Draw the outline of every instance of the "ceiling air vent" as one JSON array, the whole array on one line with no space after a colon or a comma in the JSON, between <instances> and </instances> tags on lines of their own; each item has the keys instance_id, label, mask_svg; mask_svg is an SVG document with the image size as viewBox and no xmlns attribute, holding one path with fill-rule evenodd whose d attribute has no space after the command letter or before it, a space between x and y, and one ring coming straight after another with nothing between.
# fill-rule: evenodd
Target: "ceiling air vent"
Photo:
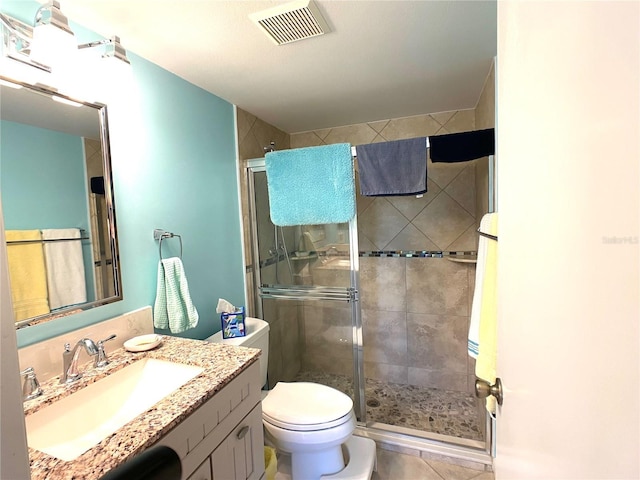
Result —
<instances>
[{"instance_id":1,"label":"ceiling air vent","mask_svg":"<svg viewBox=\"0 0 640 480\"><path fill-rule=\"evenodd\" d=\"M276 45L281 45L325 34L329 31L328 25L322 16L319 10L312 0L299 0L249 15L250 17L269 37Z\"/></svg>"}]
</instances>

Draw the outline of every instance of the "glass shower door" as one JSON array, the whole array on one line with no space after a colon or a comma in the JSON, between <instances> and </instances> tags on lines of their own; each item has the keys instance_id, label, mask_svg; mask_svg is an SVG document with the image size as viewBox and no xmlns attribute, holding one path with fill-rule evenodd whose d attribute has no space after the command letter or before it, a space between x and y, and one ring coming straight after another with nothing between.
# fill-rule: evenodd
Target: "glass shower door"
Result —
<instances>
[{"instance_id":1,"label":"glass shower door","mask_svg":"<svg viewBox=\"0 0 640 480\"><path fill-rule=\"evenodd\" d=\"M355 218L350 223L278 227L271 222L264 160L252 161L247 169L252 233L253 280L257 288L254 309L257 315L270 324L270 340L268 382L271 389L278 381L311 381L332 386L351 396L358 421L364 421L364 389L362 361L362 334L358 296L358 251Z\"/></svg>"}]
</instances>

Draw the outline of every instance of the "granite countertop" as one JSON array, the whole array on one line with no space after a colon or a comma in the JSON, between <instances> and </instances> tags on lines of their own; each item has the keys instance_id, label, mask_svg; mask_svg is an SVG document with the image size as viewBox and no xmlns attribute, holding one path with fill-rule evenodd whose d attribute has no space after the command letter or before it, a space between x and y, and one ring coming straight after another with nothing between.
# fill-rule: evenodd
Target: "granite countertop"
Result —
<instances>
[{"instance_id":1,"label":"granite countertop","mask_svg":"<svg viewBox=\"0 0 640 480\"><path fill-rule=\"evenodd\" d=\"M181 387L73 461L64 461L29 447L31 480L46 479L97 479L121 463L150 447L258 359L261 350L168 336L164 336L162 345L147 352L133 353L120 349L108 353L110 364L103 369L95 369L91 363L80 367L83 377L73 385L61 385L59 376L42 383L44 395L24 403L25 415L29 415L94 382L141 359L152 358L202 367L204 371Z\"/></svg>"}]
</instances>

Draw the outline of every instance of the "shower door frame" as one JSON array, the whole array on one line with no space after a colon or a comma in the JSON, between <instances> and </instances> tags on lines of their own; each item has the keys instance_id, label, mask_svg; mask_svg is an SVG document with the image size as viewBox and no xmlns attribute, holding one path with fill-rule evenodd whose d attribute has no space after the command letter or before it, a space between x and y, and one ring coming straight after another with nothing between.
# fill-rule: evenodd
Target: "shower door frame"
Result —
<instances>
[{"instance_id":1,"label":"shower door frame","mask_svg":"<svg viewBox=\"0 0 640 480\"><path fill-rule=\"evenodd\" d=\"M254 287L254 304L258 317L263 318L261 298L265 298L307 301L347 301L351 307L351 321L353 360L354 412L359 426L366 426L365 384L363 338L361 308L359 298L359 251L357 229L357 214L349 222L350 288L283 285L275 285L263 289L261 278L255 197L255 188L254 173L266 171L264 158L247 161L246 172L250 221L251 247L251 259Z\"/></svg>"},{"instance_id":2,"label":"shower door frame","mask_svg":"<svg viewBox=\"0 0 640 480\"><path fill-rule=\"evenodd\" d=\"M350 258L351 262L351 283L353 291L352 313L354 375L354 410L358 419L356 433L361 436L390 445L397 446L418 452L426 452L487 466L491 466L496 453L496 419L487 413L485 417L485 438L483 442L448 436L385 424L367 423L366 418L363 333L360 302L359 259L357 220L357 213L349 223ZM265 171L264 158L248 160L245 168L247 180L251 243L251 261L254 285L253 298L258 317L262 317L261 294L257 294L261 287L258 242L256 227L257 223L255 199L255 185L252 172ZM489 155L489 206L489 212L494 211L497 203L496 170L495 155ZM305 298L293 295L276 297L304 300L320 299L314 292ZM333 301L337 298L327 298Z\"/></svg>"}]
</instances>

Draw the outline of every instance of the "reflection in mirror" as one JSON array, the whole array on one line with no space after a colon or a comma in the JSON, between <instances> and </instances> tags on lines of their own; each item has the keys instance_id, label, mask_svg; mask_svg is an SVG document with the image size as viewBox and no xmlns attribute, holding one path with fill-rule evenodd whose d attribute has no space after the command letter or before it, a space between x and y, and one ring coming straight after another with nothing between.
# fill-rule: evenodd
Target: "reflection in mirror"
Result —
<instances>
[{"instance_id":1,"label":"reflection in mirror","mask_svg":"<svg viewBox=\"0 0 640 480\"><path fill-rule=\"evenodd\" d=\"M16 327L20 328L116 301L122 298L118 256L106 110L106 106L77 101L40 86L32 86L0 76L0 190L7 241L7 252Z\"/></svg>"}]
</instances>

